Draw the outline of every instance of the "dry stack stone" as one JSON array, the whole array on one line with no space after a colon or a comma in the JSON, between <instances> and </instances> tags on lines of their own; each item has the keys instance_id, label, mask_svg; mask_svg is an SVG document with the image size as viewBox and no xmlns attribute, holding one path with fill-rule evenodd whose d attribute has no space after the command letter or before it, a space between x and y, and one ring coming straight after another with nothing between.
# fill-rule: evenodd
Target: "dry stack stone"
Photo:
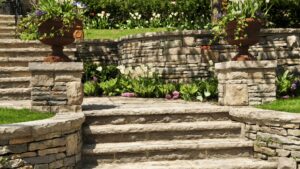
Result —
<instances>
[{"instance_id":1,"label":"dry stack stone","mask_svg":"<svg viewBox=\"0 0 300 169\"><path fill-rule=\"evenodd\" d=\"M239 61L232 61L228 62L224 62L215 64L215 69L218 75L219 84L218 88L219 94L219 103L222 105L235 106L239 106L256 105L275 100L276 98L276 86L275 84L276 74L275 70L277 66L277 61L247 61L243 62Z\"/></svg>"},{"instance_id":2,"label":"dry stack stone","mask_svg":"<svg viewBox=\"0 0 300 169\"><path fill-rule=\"evenodd\" d=\"M31 85L32 89L31 94L31 108L35 110L58 113L61 112L77 112L81 111L81 106L83 99L83 89L82 85L81 80L83 69L83 63L77 62L64 62L60 63L29 63L29 69L31 73Z\"/></svg>"}]
</instances>

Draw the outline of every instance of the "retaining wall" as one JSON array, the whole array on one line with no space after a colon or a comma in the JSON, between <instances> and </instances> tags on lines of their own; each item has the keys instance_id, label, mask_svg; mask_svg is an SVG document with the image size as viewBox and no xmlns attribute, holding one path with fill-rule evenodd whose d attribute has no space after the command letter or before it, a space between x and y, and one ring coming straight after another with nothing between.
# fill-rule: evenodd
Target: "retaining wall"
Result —
<instances>
[{"instance_id":1,"label":"retaining wall","mask_svg":"<svg viewBox=\"0 0 300 169\"><path fill-rule=\"evenodd\" d=\"M81 113L71 114L73 113L67 113L65 114L58 114L54 117L50 119L5 125L0 125L0 168L28 168L40 169L57 168L61 169L64 168L76 168L79 164L80 166L82 138L81 133L81 126L84 121L84 115Z\"/></svg>"},{"instance_id":2,"label":"retaining wall","mask_svg":"<svg viewBox=\"0 0 300 169\"><path fill-rule=\"evenodd\" d=\"M233 119L244 124L243 128L245 138L254 141L254 153L255 157L265 160L276 161L278 160L280 169L287 168L291 169L295 169L300 168L300 160L299 162L300 154L300 115L291 113L274 111L270 110L264 110L252 108L236 108L229 111Z\"/></svg>"},{"instance_id":3,"label":"retaining wall","mask_svg":"<svg viewBox=\"0 0 300 169\"><path fill-rule=\"evenodd\" d=\"M77 54L81 59L86 57L97 62L108 63L116 63L133 67L143 64L154 67L159 74L164 78L171 81L189 81L193 78L199 79L208 77L213 69L213 64L209 64L209 61L216 62L226 61L237 54L236 48L223 42L219 44L210 46L210 49L205 49L202 47L208 45L213 35L208 31L198 30L200 31L183 31L167 32L149 33L136 35L132 35L124 37L115 41L84 41L82 45L77 45ZM263 29L260 35L260 41L257 45L250 47L250 53L260 60L277 60L279 66L296 72L300 70L300 29Z\"/></svg>"}]
</instances>

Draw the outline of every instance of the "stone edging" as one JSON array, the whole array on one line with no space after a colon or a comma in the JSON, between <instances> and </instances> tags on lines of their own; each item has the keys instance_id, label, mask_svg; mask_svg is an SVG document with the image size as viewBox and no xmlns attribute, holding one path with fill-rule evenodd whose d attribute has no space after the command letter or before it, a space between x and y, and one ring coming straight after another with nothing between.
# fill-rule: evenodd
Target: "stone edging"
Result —
<instances>
[{"instance_id":1,"label":"stone edging","mask_svg":"<svg viewBox=\"0 0 300 169\"><path fill-rule=\"evenodd\" d=\"M6 140L23 137L30 137L37 138L45 134L58 132L61 133L66 133L71 131L75 128L80 130L81 126L85 119L85 117L83 113L59 113L54 116L54 117L48 119L26 122L0 125L0 146L1 144L1 140Z\"/></svg>"},{"instance_id":2,"label":"stone edging","mask_svg":"<svg viewBox=\"0 0 300 169\"><path fill-rule=\"evenodd\" d=\"M80 166L81 158L81 148L82 144L81 127L85 119L84 113L58 113L52 118L43 120L12 124L0 125L0 168L41 168L46 169L55 168L59 169L72 168L77 168Z\"/></svg>"}]
</instances>

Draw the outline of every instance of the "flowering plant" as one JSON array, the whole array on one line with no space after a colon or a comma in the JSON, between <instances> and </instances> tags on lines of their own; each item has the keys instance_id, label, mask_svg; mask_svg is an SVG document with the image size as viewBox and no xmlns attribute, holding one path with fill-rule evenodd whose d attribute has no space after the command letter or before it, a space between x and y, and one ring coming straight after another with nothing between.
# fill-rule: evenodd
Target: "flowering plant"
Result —
<instances>
[{"instance_id":1,"label":"flowering plant","mask_svg":"<svg viewBox=\"0 0 300 169\"><path fill-rule=\"evenodd\" d=\"M84 10L86 7L85 5L79 2L75 2L71 0L39 0L37 4L33 4L34 11L28 14L28 16L22 19L21 23L19 25L19 30L21 34L21 39L31 40L34 39L39 39L50 35L38 34L38 27L43 23L49 20L60 21L63 26L57 31L51 30L50 36L57 34L62 36L64 32L73 28L75 22L82 19Z\"/></svg>"},{"instance_id":2,"label":"flowering plant","mask_svg":"<svg viewBox=\"0 0 300 169\"><path fill-rule=\"evenodd\" d=\"M244 29L247 25L246 18L258 19L261 23L263 19L264 20L271 6L267 4L269 4L269 0L229 0L228 3L225 8L224 13L218 13L217 18L219 19L217 23L213 25L213 26L212 30L215 35L215 39L224 37L226 34L225 29L229 22L233 21L237 21L237 29L235 33L235 39L239 39L244 38L240 36L247 36L242 33Z\"/></svg>"}]
</instances>

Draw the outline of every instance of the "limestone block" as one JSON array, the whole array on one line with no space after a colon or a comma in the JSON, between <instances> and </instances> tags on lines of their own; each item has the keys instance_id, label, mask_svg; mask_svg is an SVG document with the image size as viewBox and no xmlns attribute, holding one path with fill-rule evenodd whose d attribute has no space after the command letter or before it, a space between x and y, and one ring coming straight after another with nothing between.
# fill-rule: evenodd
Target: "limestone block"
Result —
<instances>
[{"instance_id":1,"label":"limestone block","mask_svg":"<svg viewBox=\"0 0 300 169\"><path fill-rule=\"evenodd\" d=\"M195 37L184 37L183 40L183 45L188 46L195 46L196 45L195 41Z\"/></svg>"},{"instance_id":2,"label":"limestone block","mask_svg":"<svg viewBox=\"0 0 300 169\"><path fill-rule=\"evenodd\" d=\"M276 151L278 155L278 156L283 157L287 157L292 153L290 151L283 149L276 149Z\"/></svg>"},{"instance_id":3,"label":"limestone block","mask_svg":"<svg viewBox=\"0 0 300 169\"><path fill-rule=\"evenodd\" d=\"M32 105L31 108L32 111L45 112L51 112L51 107L49 106L40 106Z\"/></svg>"},{"instance_id":4,"label":"limestone block","mask_svg":"<svg viewBox=\"0 0 300 169\"><path fill-rule=\"evenodd\" d=\"M247 105L249 104L248 97L248 88L247 84L226 84L225 86L224 103L225 105L236 106L242 106Z\"/></svg>"},{"instance_id":5,"label":"limestone block","mask_svg":"<svg viewBox=\"0 0 300 169\"><path fill-rule=\"evenodd\" d=\"M300 45L300 41L299 36L293 35L289 36L287 36L287 43L288 47L299 47Z\"/></svg>"},{"instance_id":6,"label":"limestone block","mask_svg":"<svg viewBox=\"0 0 300 169\"><path fill-rule=\"evenodd\" d=\"M54 84L54 75L50 73L36 74L35 72L32 76L31 81L31 86L35 86L33 87L40 86L53 86Z\"/></svg>"},{"instance_id":7,"label":"limestone block","mask_svg":"<svg viewBox=\"0 0 300 169\"><path fill-rule=\"evenodd\" d=\"M278 159L278 168L276 169L297 169L297 165L296 161L292 158L290 158L282 157Z\"/></svg>"},{"instance_id":8,"label":"limestone block","mask_svg":"<svg viewBox=\"0 0 300 169\"><path fill-rule=\"evenodd\" d=\"M67 83L67 91L68 105L81 105L83 101L83 95L84 97L83 90L83 85L82 85L81 81L77 82L71 82Z\"/></svg>"},{"instance_id":9,"label":"limestone block","mask_svg":"<svg viewBox=\"0 0 300 169\"><path fill-rule=\"evenodd\" d=\"M268 155L269 156L276 156L276 154L277 154L275 150L267 147L256 146L255 144L254 149L254 151L257 152Z\"/></svg>"},{"instance_id":10,"label":"limestone block","mask_svg":"<svg viewBox=\"0 0 300 169\"><path fill-rule=\"evenodd\" d=\"M34 167L34 169L48 169L49 167L49 165L47 164L36 164Z\"/></svg>"},{"instance_id":11,"label":"limestone block","mask_svg":"<svg viewBox=\"0 0 300 169\"><path fill-rule=\"evenodd\" d=\"M79 151L78 150L79 139L77 134L72 134L68 136L67 136L66 140L67 156L70 156L75 154Z\"/></svg>"},{"instance_id":12,"label":"limestone block","mask_svg":"<svg viewBox=\"0 0 300 169\"><path fill-rule=\"evenodd\" d=\"M243 71L231 71L233 72L228 72L227 75L227 79L232 80L247 79L248 79L248 73Z\"/></svg>"},{"instance_id":13,"label":"limestone block","mask_svg":"<svg viewBox=\"0 0 300 169\"><path fill-rule=\"evenodd\" d=\"M59 138L55 139L49 140L37 142L29 144L29 146L28 150L31 151L37 150L41 150L49 148L62 146L66 145L66 140L63 138Z\"/></svg>"},{"instance_id":14,"label":"limestone block","mask_svg":"<svg viewBox=\"0 0 300 169\"><path fill-rule=\"evenodd\" d=\"M57 160L59 161L55 161L49 164L49 168L51 169L55 169L63 167L63 160Z\"/></svg>"},{"instance_id":15,"label":"limestone block","mask_svg":"<svg viewBox=\"0 0 300 169\"><path fill-rule=\"evenodd\" d=\"M61 105L59 106L51 106L50 108L50 112L60 113L67 112L81 112L82 110L81 105Z\"/></svg>"},{"instance_id":16,"label":"limestone block","mask_svg":"<svg viewBox=\"0 0 300 169\"><path fill-rule=\"evenodd\" d=\"M56 73L55 74L55 84L57 84L57 82L66 82L77 81L81 81L82 75L82 73L80 72L58 72Z\"/></svg>"},{"instance_id":17,"label":"limestone block","mask_svg":"<svg viewBox=\"0 0 300 169\"><path fill-rule=\"evenodd\" d=\"M52 148L43 150L39 150L38 153L39 156L43 156L51 154L54 154L66 151L66 147L58 147L56 148Z\"/></svg>"},{"instance_id":18,"label":"limestone block","mask_svg":"<svg viewBox=\"0 0 300 169\"><path fill-rule=\"evenodd\" d=\"M300 129L289 129L288 132L289 135L296 136L300 136Z\"/></svg>"}]
</instances>

